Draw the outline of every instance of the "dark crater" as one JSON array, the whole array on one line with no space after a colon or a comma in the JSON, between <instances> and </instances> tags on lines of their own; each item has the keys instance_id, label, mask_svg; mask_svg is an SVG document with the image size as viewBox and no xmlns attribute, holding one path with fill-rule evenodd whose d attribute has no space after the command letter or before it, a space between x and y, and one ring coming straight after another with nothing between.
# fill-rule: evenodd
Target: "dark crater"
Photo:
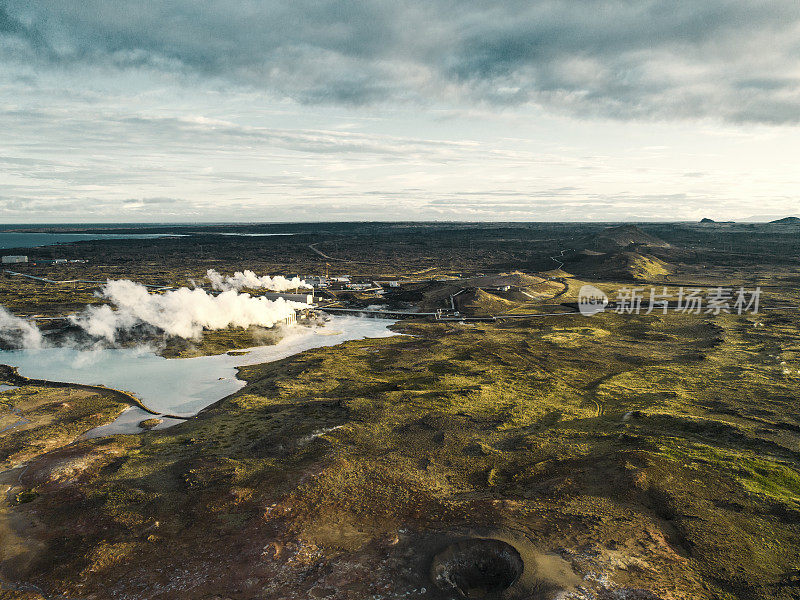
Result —
<instances>
[{"instance_id":1,"label":"dark crater","mask_svg":"<svg viewBox=\"0 0 800 600\"><path fill-rule=\"evenodd\" d=\"M515 584L524 571L524 564L519 552L511 545L503 541L491 539L467 539L450 545L433 557L430 574L433 583L450 598L500 598L502 593Z\"/></svg>"}]
</instances>

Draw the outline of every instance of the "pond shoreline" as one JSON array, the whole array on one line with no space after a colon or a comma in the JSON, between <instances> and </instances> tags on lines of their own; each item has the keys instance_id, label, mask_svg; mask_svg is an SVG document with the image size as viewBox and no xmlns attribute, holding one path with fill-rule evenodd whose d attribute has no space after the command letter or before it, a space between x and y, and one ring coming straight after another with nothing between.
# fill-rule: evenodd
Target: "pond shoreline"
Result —
<instances>
[{"instance_id":1,"label":"pond shoreline","mask_svg":"<svg viewBox=\"0 0 800 600\"><path fill-rule=\"evenodd\" d=\"M19 374L18 368L10 365L0 364L0 379L14 385L33 385L41 387L58 388L72 388L109 395L121 401L141 409L154 416L185 420L190 417L167 414L158 412L150 408L132 393L102 385L96 385L53 381L36 378L29 378Z\"/></svg>"},{"instance_id":2,"label":"pond shoreline","mask_svg":"<svg viewBox=\"0 0 800 600\"><path fill-rule=\"evenodd\" d=\"M138 424L152 416L163 420L151 430L161 430L192 418L205 409L245 387L247 383L237 377L240 367L279 361L318 348L335 346L348 341L370 338L390 337L398 334L389 328L396 322L353 317L335 317L324 327L292 327L278 343L250 348L241 352L186 358L164 358L153 351L137 352L133 349L111 349L86 353L66 347L16 352L17 356L0 357L0 361L14 362L17 357L18 366L0 365L0 378L17 385L35 385L51 388L71 388L102 394L129 406L112 421L89 430L83 435L92 437L120 434L136 434L147 430ZM20 369L41 377L28 377L19 373ZM102 380L110 385L95 383Z\"/></svg>"}]
</instances>

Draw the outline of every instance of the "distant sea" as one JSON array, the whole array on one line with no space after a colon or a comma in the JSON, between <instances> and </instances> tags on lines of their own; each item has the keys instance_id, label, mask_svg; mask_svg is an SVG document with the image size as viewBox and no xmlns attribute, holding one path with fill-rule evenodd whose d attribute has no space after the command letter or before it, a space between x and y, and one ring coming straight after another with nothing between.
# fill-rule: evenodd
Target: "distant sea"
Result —
<instances>
[{"instance_id":1,"label":"distant sea","mask_svg":"<svg viewBox=\"0 0 800 600\"><path fill-rule=\"evenodd\" d=\"M82 241L112 239L151 239L169 236L174 234L125 234L77 233L22 233L0 232L0 249L17 248L30 248Z\"/></svg>"}]
</instances>

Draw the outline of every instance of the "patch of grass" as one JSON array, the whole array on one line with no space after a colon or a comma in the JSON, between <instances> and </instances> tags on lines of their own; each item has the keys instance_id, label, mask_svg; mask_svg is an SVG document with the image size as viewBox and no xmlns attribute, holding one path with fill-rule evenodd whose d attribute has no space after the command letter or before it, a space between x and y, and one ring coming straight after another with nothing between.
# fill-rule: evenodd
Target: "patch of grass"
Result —
<instances>
[{"instance_id":1,"label":"patch of grass","mask_svg":"<svg viewBox=\"0 0 800 600\"><path fill-rule=\"evenodd\" d=\"M128 405L106 395L77 389L40 387L32 385L25 385L4 394L5 405L16 409L17 413L13 416L26 420L16 427L0 433L0 464L11 466L72 442L82 434L93 428L113 421Z\"/></svg>"},{"instance_id":2,"label":"patch of grass","mask_svg":"<svg viewBox=\"0 0 800 600\"><path fill-rule=\"evenodd\" d=\"M798 382L776 376L762 349L771 343L782 348L800 340L796 327L760 333L756 343L733 315L710 320L680 315L651 318L604 314L577 323L572 316L493 324L400 323L397 328L414 336L357 341L239 370L247 386L184 424L127 439L123 456L82 480L80 492L92 502L98 523L76 533L67 491L47 490L36 502L38 513L55 535L72 539L87 557L100 543L135 543L125 568L110 560L90 580L122 580L152 552L149 526L159 521L157 537L179 536L188 555L211 544L229 554L246 532L260 543L279 532L318 549L322 563L371 548L399 531L438 531L469 527L506 527L532 532L544 548L592 549L593 556L635 557L641 568L629 568L624 576L629 585L665 590L664 597L757 598L799 565L797 430L791 429ZM164 558L173 569L179 558Z\"/></svg>"},{"instance_id":3,"label":"patch of grass","mask_svg":"<svg viewBox=\"0 0 800 600\"><path fill-rule=\"evenodd\" d=\"M741 485L749 493L800 508L800 471L782 463L768 460L751 454L703 444L690 444L674 441L662 446L661 453L683 464L693 465L721 474L727 474Z\"/></svg>"}]
</instances>

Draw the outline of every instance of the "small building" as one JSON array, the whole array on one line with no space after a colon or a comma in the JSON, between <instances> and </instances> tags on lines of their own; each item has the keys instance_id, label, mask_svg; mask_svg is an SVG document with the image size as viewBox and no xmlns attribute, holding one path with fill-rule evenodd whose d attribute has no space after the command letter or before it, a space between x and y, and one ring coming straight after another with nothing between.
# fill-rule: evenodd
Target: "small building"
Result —
<instances>
[{"instance_id":1,"label":"small building","mask_svg":"<svg viewBox=\"0 0 800 600\"><path fill-rule=\"evenodd\" d=\"M28 263L28 256L22 255L8 255L6 256L2 256L2 264L7 264Z\"/></svg>"},{"instance_id":2,"label":"small building","mask_svg":"<svg viewBox=\"0 0 800 600\"><path fill-rule=\"evenodd\" d=\"M373 283L347 283L345 288L352 290L365 290L372 289L376 287Z\"/></svg>"},{"instance_id":3,"label":"small building","mask_svg":"<svg viewBox=\"0 0 800 600\"><path fill-rule=\"evenodd\" d=\"M306 277L305 280L307 284L311 285L315 288L328 288L328 278L321 276L313 276L311 277Z\"/></svg>"}]
</instances>

